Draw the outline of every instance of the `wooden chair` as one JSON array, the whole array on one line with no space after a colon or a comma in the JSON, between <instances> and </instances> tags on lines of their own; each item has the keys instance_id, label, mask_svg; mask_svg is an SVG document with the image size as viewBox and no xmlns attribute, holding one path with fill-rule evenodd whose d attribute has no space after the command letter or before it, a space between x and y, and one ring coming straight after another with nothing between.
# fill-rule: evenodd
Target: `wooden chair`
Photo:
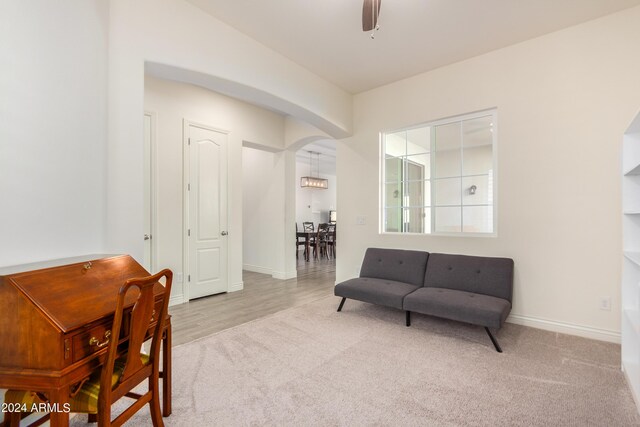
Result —
<instances>
[{"instance_id":1,"label":"wooden chair","mask_svg":"<svg viewBox=\"0 0 640 427\"><path fill-rule=\"evenodd\" d=\"M88 413L90 422L98 421L98 426L120 426L146 404L150 406L153 427L164 426L159 401L159 380L160 348L165 321L167 317L168 305L172 281L172 271L165 269L157 274L143 278L127 280L119 290L113 326L109 338L120 337L122 328L128 328L128 340L119 346L119 339L109 339L106 360L101 369L93 373L82 385L70 400L71 412L80 413ZM24 403L29 407L34 403L39 403L40 396L36 393L26 391L8 390L5 396L5 402ZM133 398L137 400L117 417L111 421L111 405L123 397ZM130 315L125 320L124 315L125 298L130 291L139 293ZM156 304L153 286L163 278L165 279L161 300ZM130 391L148 379L148 390L143 396ZM10 427L19 426L20 413L12 413L9 422ZM151 339L150 355L140 354L143 343ZM36 420L32 425L40 425L48 416L44 419Z\"/></svg>"},{"instance_id":2,"label":"wooden chair","mask_svg":"<svg viewBox=\"0 0 640 427\"><path fill-rule=\"evenodd\" d=\"M327 243L327 237L329 226L329 224L325 223L319 223L318 226L318 230L314 239L311 243L311 245L314 249L314 258L318 260L319 257L326 256L328 260Z\"/></svg>"},{"instance_id":3,"label":"wooden chair","mask_svg":"<svg viewBox=\"0 0 640 427\"><path fill-rule=\"evenodd\" d=\"M304 248L303 256L306 257L306 238L300 237L298 237L298 225L296 221L296 259L298 259L299 254L298 254L300 245L301 246L305 247Z\"/></svg>"},{"instance_id":4,"label":"wooden chair","mask_svg":"<svg viewBox=\"0 0 640 427\"><path fill-rule=\"evenodd\" d=\"M327 246L328 250L333 258L335 259L336 255L336 223L329 223L329 225L327 233Z\"/></svg>"},{"instance_id":5,"label":"wooden chair","mask_svg":"<svg viewBox=\"0 0 640 427\"><path fill-rule=\"evenodd\" d=\"M309 233L314 233L315 231L315 226L313 222L303 222L303 231ZM315 236L311 234L309 236L309 246L312 247L314 246Z\"/></svg>"}]
</instances>

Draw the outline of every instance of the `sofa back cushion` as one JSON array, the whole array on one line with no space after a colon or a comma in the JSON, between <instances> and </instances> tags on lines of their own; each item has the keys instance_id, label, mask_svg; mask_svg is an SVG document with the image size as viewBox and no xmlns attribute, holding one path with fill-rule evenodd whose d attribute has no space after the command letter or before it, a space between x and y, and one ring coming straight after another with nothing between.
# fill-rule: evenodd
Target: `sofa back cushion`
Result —
<instances>
[{"instance_id":1,"label":"sofa back cushion","mask_svg":"<svg viewBox=\"0 0 640 427\"><path fill-rule=\"evenodd\" d=\"M421 251L375 248L367 248L360 273L360 277L376 278L407 283L416 286L422 286L429 253Z\"/></svg>"},{"instance_id":2,"label":"sofa back cushion","mask_svg":"<svg viewBox=\"0 0 640 427\"><path fill-rule=\"evenodd\" d=\"M512 301L513 277L514 264L513 259L432 253L429 258L424 279L424 287L430 287L452 289L497 297Z\"/></svg>"}]
</instances>

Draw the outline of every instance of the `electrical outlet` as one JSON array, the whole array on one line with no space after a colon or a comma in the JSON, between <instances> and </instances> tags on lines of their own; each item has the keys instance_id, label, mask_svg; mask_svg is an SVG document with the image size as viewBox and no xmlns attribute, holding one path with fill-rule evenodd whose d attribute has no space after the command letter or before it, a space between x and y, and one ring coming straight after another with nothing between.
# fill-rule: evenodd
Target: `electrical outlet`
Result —
<instances>
[{"instance_id":1,"label":"electrical outlet","mask_svg":"<svg viewBox=\"0 0 640 427\"><path fill-rule=\"evenodd\" d=\"M184 273L180 272L176 274L176 282L179 283L183 283L183 274Z\"/></svg>"},{"instance_id":2,"label":"electrical outlet","mask_svg":"<svg viewBox=\"0 0 640 427\"><path fill-rule=\"evenodd\" d=\"M611 311L611 297L601 297L599 302L599 306L600 310L609 311Z\"/></svg>"},{"instance_id":3,"label":"electrical outlet","mask_svg":"<svg viewBox=\"0 0 640 427\"><path fill-rule=\"evenodd\" d=\"M366 217L364 216L357 216L356 219L356 224L359 225L365 225L366 223Z\"/></svg>"}]
</instances>

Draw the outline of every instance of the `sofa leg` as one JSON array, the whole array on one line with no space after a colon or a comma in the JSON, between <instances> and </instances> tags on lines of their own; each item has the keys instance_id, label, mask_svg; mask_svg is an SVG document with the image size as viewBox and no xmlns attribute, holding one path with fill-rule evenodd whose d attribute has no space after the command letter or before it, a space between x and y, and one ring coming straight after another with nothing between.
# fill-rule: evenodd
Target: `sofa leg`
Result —
<instances>
[{"instance_id":1,"label":"sofa leg","mask_svg":"<svg viewBox=\"0 0 640 427\"><path fill-rule=\"evenodd\" d=\"M499 344L496 339L491 332L488 327L486 327L484 328L492 342L497 352L502 353L502 350Z\"/></svg>"},{"instance_id":2,"label":"sofa leg","mask_svg":"<svg viewBox=\"0 0 640 427\"><path fill-rule=\"evenodd\" d=\"M337 312L340 312L341 311L346 300L346 297L343 297L341 301L337 310Z\"/></svg>"},{"instance_id":3,"label":"sofa leg","mask_svg":"<svg viewBox=\"0 0 640 427\"><path fill-rule=\"evenodd\" d=\"M411 323L411 313L410 311L406 311L406 326L409 327L410 327Z\"/></svg>"}]
</instances>

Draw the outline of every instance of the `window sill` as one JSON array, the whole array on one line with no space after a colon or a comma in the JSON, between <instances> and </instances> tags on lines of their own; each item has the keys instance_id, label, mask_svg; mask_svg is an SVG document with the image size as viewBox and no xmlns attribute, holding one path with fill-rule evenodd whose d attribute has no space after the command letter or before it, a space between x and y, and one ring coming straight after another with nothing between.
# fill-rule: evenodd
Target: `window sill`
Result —
<instances>
[{"instance_id":1,"label":"window sill","mask_svg":"<svg viewBox=\"0 0 640 427\"><path fill-rule=\"evenodd\" d=\"M467 237L478 238L497 238L497 232L489 233L445 233L441 232L435 233L421 233L399 232L379 232L378 235L404 236L420 236L443 237L448 237L463 238Z\"/></svg>"}]
</instances>

